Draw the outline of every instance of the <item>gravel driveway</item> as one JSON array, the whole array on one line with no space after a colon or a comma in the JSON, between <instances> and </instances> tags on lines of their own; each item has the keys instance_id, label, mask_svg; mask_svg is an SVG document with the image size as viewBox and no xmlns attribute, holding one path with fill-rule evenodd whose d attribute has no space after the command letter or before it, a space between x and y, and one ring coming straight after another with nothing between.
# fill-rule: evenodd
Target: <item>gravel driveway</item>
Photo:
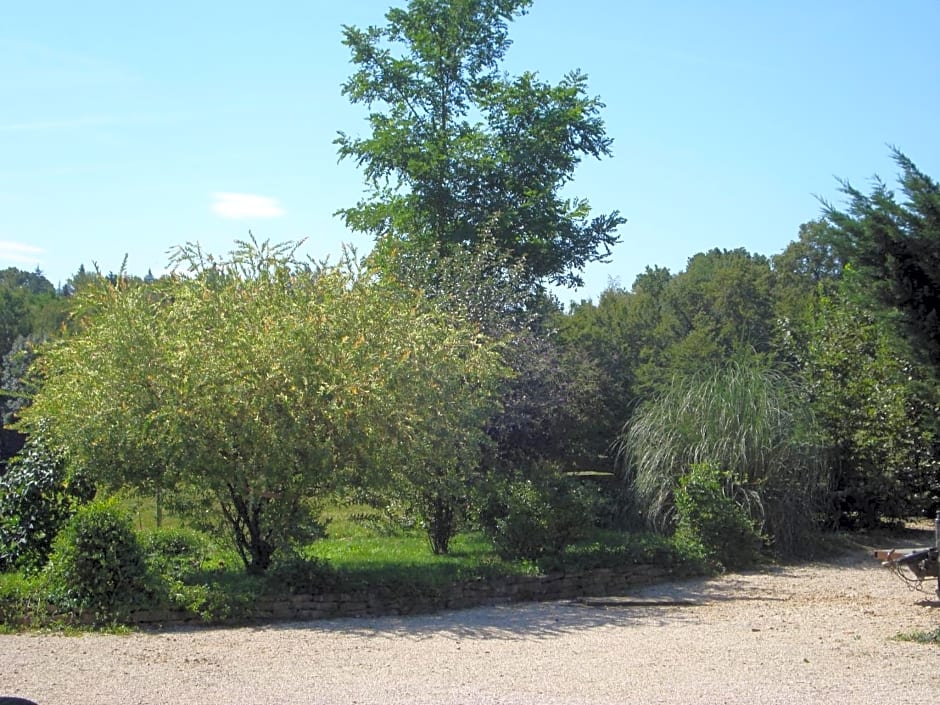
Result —
<instances>
[{"instance_id":1,"label":"gravel driveway","mask_svg":"<svg viewBox=\"0 0 940 705\"><path fill-rule=\"evenodd\" d=\"M490 607L422 617L353 619L229 629L199 629L125 635L0 635L0 694L27 696L42 705L195 703L244 704L295 703L378 704L519 703L545 705L557 703L733 703L894 704L940 701L940 647L893 640L899 632L940 626L940 603L934 593L916 593L860 550L837 561L653 586L623 598Z\"/></svg>"}]
</instances>

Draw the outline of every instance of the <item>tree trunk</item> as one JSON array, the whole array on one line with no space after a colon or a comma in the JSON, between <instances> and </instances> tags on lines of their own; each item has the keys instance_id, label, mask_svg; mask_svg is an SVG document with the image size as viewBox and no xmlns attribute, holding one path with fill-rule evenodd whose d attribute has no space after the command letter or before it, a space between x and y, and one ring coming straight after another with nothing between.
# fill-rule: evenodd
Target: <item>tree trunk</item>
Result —
<instances>
[{"instance_id":1,"label":"tree trunk","mask_svg":"<svg viewBox=\"0 0 940 705\"><path fill-rule=\"evenodd\" d=\"M453 502L447 497L437 495L429 499L428 504L430 510L426 519L428 536L432 551L436 555L448 554L449 543L455 531L454 510Z\"/></svg>"}]
</instances>

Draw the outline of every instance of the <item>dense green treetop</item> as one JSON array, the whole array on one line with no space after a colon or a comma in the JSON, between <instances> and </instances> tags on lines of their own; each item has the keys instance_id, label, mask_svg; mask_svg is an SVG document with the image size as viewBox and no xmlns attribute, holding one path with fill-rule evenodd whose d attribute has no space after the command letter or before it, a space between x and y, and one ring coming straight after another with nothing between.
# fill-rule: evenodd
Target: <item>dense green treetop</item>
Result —
<instances>
[{"instance_id":1,"label":"dense green treetop","mask_svg":"<svg viewBox=\"0 0 940 705\"><path fill-rule=\"evenodd\" d=\"M11 267L0 271L0 287L7 289L15 288L22 289L31 294L37 295L44 294L55 294L55 288L38 269L33 272L28 272Z\"/></svg>"},{"instance_id":2,"label":"dense green treetop","mask_svg":"<svg viewBox=\"0 0 940 705\"><path fill-rule=\"evenodd\" d=\"M900 201L884 183L877 181L870 194L865 194L847 183L842 186L849 201L843 211L826 203L825 214L831 226L831 244L838 256L858 270L869 283L873 301L901 311L904 315L908 331L934 367L940 369L940 223L940 184L919 170L909 158L895 149L894 157L901 169L899 183L904 200Z\"/></svg>"},{"instance_id":3,"label":"dense green treetop","mask_svg":"<svg viewBox=\"0 0 940 705\"><path fill-rule=\"evenodd\" d=\"M768 259L740 248L735 250L714 249L691 257L685 271L676 275L664 293L670 310L676 317L681 338L673 346L670 355L674 369L695 372L705 364L728 359L733 353L752 349L764 354L769 349L774 318L772 308L773 274Z\"/></svg>"},{"instance_id":4,"label":"dense green treetop","mask_svg":"<svg viewBox=\"0 0 940 705\"><path fill-rule=\"evenodd\" d=\"M369 194L355 206L338 211L349 227L359 231L397 238L415 247L446 252L456 244L476 242L486 230L501 248L523 259L531 277L568 285L580 285L580 271L587 262L604 259L618 239L616 230L624 221L617 212L591 217L588 201L560 196L582 156L609 157L611 144L599 114L603 103L586 93L586 76L575 70L553 86L529 72L511 78L498 69L509 46L508 24L527 10L531 0L411 0L405 9L390 9L385 27L344 27L344 43L349 46L356 69L342 89L351 102L368 106L371 135L359 139L341 132L336 141L341 159L349 158L363 168Z\"/></svg>"},{"instance_id":5,"label":"dense green treetop","mask_svg":"<svg viewBox=\"0 0 940 705\"><path fill-rule=\"evenodd\" d=\"M775 321L773 306L774 273L767 258L739 248L735 250L714 249L689 258L687 269L674 275L664 269L648 269L637 278L631 291L614 288L604 291L597 304L585 302L573 308L570 318L562 327L567 342L581 344L603 358L602 367L620 370L612 387L625 397L644 396L656 390L675 373L694 373L705 367L713 366L738 354L753 351L766 355L772 346ZM629 398L620 403L629 405Z\"/></svg>"},{"instance_id":6,"label":"dense green treetop","mask_svg":"<svg viewBox=\"0 0 940 705\"><path fill-rule=\"evenodd\" d=\"M44 277L40 271L28 272L11 267L0 271L0 357L8 353L18 337L26 337L31 335L38 337L54 333L63 320L65 304L57 294L54 286Z\"/></svg>"}]
</instances>

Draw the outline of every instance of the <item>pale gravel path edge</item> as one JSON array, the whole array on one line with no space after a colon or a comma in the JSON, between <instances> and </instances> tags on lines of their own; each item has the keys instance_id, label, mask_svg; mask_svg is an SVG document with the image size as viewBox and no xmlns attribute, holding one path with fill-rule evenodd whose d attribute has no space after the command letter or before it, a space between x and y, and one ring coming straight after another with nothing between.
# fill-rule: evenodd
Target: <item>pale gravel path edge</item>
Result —
<instances>
[{"instance_id":1,"label":"pale gravel path edge","mask_svg":"<svg viewBox=\"0 0 940 705\"><path fill-rule=\"evenodd\" d=\"M571 601L491 607L417 617L348 619L227 629L196 629L114 635L0 634L0 694L27 697L42 705L202 703L260 704L287 703L425 704L508 703L548 705L566 703L788 703L839 704L936 702L940 697L940 647L894 640L899 631L940 627L940 602L934 593L916 593L867 556L863 546L837 561L654 585L630 594L640 600L690 600L694 605L599 606Z\"/></svg>"}]
</instances>

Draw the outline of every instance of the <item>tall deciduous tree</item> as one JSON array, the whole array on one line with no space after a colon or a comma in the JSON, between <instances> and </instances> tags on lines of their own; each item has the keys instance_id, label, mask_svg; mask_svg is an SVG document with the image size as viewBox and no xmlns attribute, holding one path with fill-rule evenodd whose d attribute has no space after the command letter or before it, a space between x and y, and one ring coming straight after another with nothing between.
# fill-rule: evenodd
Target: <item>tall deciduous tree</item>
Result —
<instances>
[{"instance_id":1,"label":"tall deciduous tree","mask_svg":"<svg viewBox=\"0 0 940 705\"><path fill-rule=\"evenodd\" d=\"M349 47L356 70L342 88L351 102L368 106L371 135L358 139L341 132L336 140L341 159L349 158L364 169L369 195L355 206L339 211L349 227L359 231L395 237L417 247L447 252L453 245L476 242L485 228L501 248L524 260L531 277L569 285L581 284L580 271L587 262L604 259L618 239L616 230L624 221L617 212L593 217L587 200L562 198L561 192L583 156L609 157L611 144L600 115L602 102L586 93L586 76L574 70L554 86L529 73L509 78L498 68L509 46L508 24L527 10L532 0L411 0L405 9L390 9L385 27L344 27L344 44Z\"/></svg>"},{"instance_id":2,"label":"tall deciduous tree","mask_svg":"<svg viewBox=\"0 0 940 705\"><path fill-rule=\"evenodd\" d=\"M740 248L733 250L713 249L690 258L686 270L675 276L664 292L667 304L677 323L681 339L671 346L668 353L672 369L685 373L696 373L705 366L718 364L733 354L753 350L763 354L769 351L774 321L772 303L773 274L768 259Z\"/></svg>"},{"instance_id":3,"label":"tall deciduous tree","mask_svg":"<svg viewBox=\"0 0 940 705\"><path fill-rule=\"evenodd\" d=\"M83 323L70 337L52 344L38 360L43 384L23 416L26 428L45 426L55 448L102 480L149 489L183 486L217 507L223 527L251 572L265 571L275 553L294 540L303 539L311 502L354 470L374 470L412 478L415 466L452 469L454 453L471 462L485 431L471 420L492 414L490 381L497 378L498 356L473 329L454 325L419 293L376 278L349 263L333 268L312 268L294 261L290 247L261 245L250 242L222 261L205 255L195 246L180 249L177 262L190 265L190 274L153 283L99 280L75 294Z\"/></svg>"}]
</instances>

